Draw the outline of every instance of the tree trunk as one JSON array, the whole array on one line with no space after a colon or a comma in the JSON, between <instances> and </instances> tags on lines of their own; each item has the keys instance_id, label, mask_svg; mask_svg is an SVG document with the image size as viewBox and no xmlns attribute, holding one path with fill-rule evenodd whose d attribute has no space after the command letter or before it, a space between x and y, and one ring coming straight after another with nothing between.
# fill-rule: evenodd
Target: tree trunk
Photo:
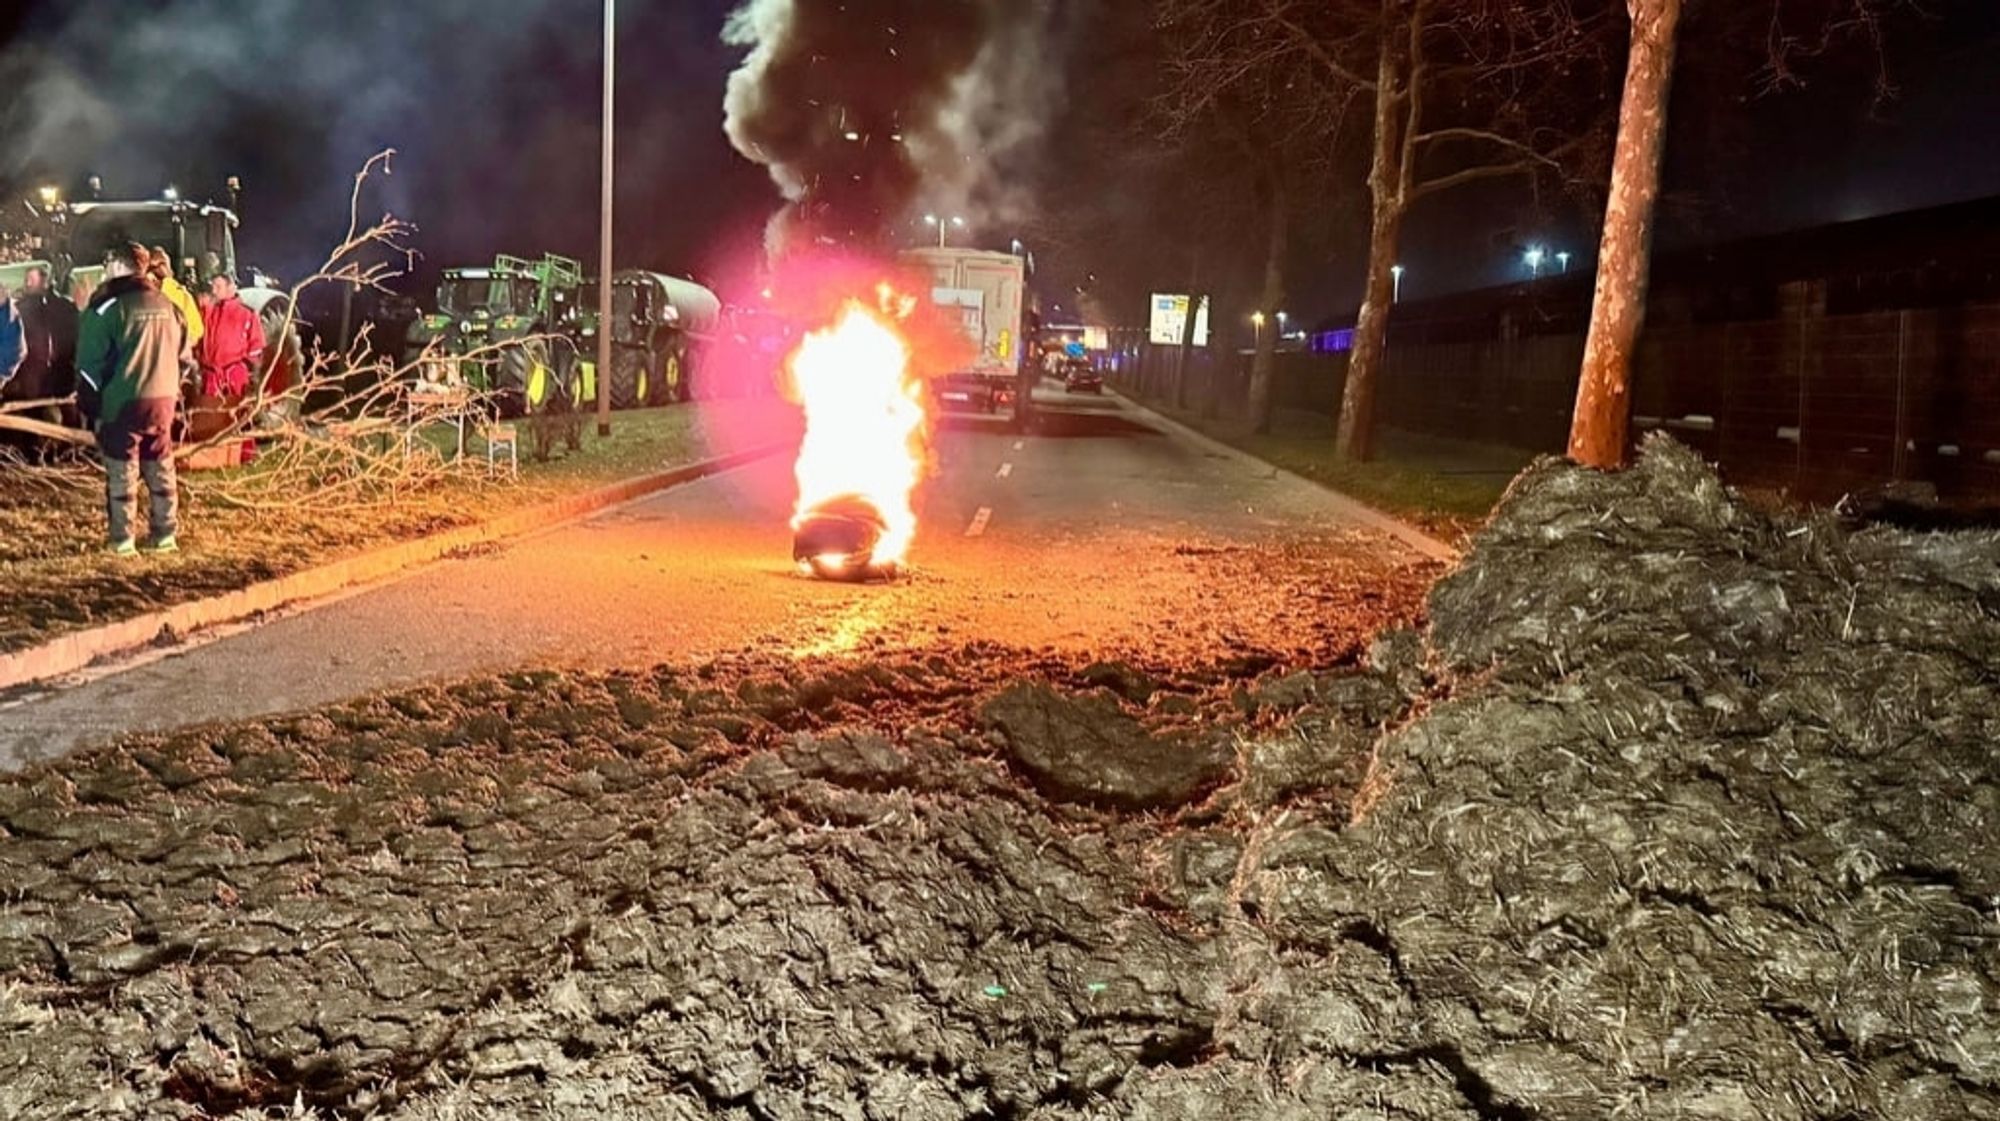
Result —
<instances>
[{"instance_id":1,"label":"tree trunk","mask_svg":"<svg viewBox=\"0 0 2000 1121\"><path fill-rule=\"evenodd\" d=\"M1185 409L1188 404L1189 367L1193 358L1202 301L1201 288L1201 255L1198 247L1191 259L1188 289L1188 310L1175 360L1174 386L1171 400L1176 408Z\"/></svg>"},{"instance_id":2,"label":"tree trunk","mask_svg":"<svg viewBox=\"0 0 2000 1121\"><path fill-rule=\"evenodd\" d=\"M1370 174L1371 222L1369 258L1362 304L1353 337L1336 436L1335 457L1348 462L1367 461L1373 454L1375 387L1385 355L1389 310L1394 298L1394 265L1399 252L1400 227L1408 204L1410 176L1408 134L1412 125L1405 112L1408 73L1406 40L1401 32L1410 16L1402 10L1402 0L1385 0L1383 29L1379 54Z\"/></svg>"},{"instance_id":3,"label":"tree trunk","mask_svg":"<svg viewBox=\"0 0 2000 1121\"><path fill-rule=\"evenodd\" d=\"M1568 447L1569 458L1583 465L1609 469L1623 466L1628 454L1632 357L1645 315L1653 223L1658 192L1677 31L1683 0L1627 0L1631 23L1631 41L1590 322Z\"/></svg>"},{"instance_id":4,"label":"tree trunk","mask_svg":"<svg viewBox=\"0 0 2000 1121\"><path fill-rule=\"evenodd\" d=\"M1289 221L1286 195L1281 187L1274 187L1270 194L1271 209L1265 272L1259 309L1267 318L1266 328L1260 331L1247 391L1247 417L1254 432L1264 433L1270 432L1272 416L1271 398L1275 374L1275 351L1284 326L1277 315L1285 298L1284 265L1288 247Z\"/></svg>"}]
</instances>

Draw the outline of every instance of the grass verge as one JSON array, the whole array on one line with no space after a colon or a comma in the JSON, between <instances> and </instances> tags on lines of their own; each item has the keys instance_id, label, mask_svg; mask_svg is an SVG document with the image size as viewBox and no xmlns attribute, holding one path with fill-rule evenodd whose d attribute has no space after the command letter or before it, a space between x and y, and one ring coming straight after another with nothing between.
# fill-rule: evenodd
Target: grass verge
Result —
<instances>
[{"instance_id":1,"label":"grass verge","mask_svg":"<svg viewBox=\"0 0 2000 1121\"><path fill-rule=\"evenodd\" d=\"M1269 433L1254 433L1240 421L1220 420L1146 401L1147 406L1265 461L1326 486L1411 523L1454 544L1460 544L1482 523L1512 478L1534 457L1532 452L1500 446L1387 429L1378 435L1377 458L1365 463L1345 463L1334 456L1333 419L1317 413L1280 410Z\"/></svg>"},{"instance_id":2,"label":"grass verge","mask_svg":"<svg viewBox=\"0 0 2000 1121\"><path fill-rule=\"evenodd\" d=\"M105 554L101 475L85 469L61 478L0 469L0 644L0 652L22 649L68 633L240 588L371 548L478 522L617 481L717 455L700 420L705 408L756 409L775 407L757 400L627 411L616 414L612 439L599 439L586 419L581 450L538 463L526 455L525 432L518 479L471 470L387 505L332 510L316 509L304 494L293 508L252 510L226 504L216 492L220 472L182 472L180 554L116 558ZM471 464L484 468L486 447L469 433L466 454Z\"/></svg>"}]
</instances>

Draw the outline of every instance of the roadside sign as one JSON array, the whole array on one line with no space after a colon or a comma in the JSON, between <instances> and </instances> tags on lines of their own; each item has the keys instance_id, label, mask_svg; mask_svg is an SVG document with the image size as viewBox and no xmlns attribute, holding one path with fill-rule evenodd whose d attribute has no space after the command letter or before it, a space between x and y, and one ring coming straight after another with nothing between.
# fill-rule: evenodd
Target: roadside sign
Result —
<instances>
[{"instance_id":1,"label":"roadside sign","mask_svg":"<svg viewBox=\"0 0 2000 1121\"><path fill-rule=\"evenodd\" d=\"M1151 313L1149 325L1149 342L1161 345L1179 345L1185 333L1190 297L1186 295L1154 294L1151 299ZM1209 326L1209 302L1204 298L1196 316L1194 346L1208 346Z\"/></svg>"}]
</instances>

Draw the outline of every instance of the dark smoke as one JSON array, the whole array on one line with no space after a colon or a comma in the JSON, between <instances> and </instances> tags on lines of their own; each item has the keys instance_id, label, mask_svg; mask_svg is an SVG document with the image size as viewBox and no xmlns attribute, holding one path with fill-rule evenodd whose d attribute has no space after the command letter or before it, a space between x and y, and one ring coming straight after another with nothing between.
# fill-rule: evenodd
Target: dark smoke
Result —
<instances>
[{"instance_id":1,"label":"dark smoke","mask_svg":"<svg viewBox=\"0 0 2000 1121\"><path fill-rule=\"evenodd\" d=\"M732 17L724 34L729 43L752 48L728 85L727 132L740 153L767 167L790 204L769 227L768 248L777 255L816 242L866 250L908 237L907 225L926 212L963 216L976 227L1018 216L1033 152L1062 88L1058 0L748 0Z\"/></svg>"},{"instance_id":2,"label":"dark smoke","mask_svg":"<svg viewBox=\"0 0 2000 1121\"><path fill-rule=\"evenodd\" d=\"M0 182L18 191L49 180L77 192L90 172L103 176L108 198L154 197L170 182L192 199L222 198L224 177L237 174L245 181L243 246L245 260L292 278L317 261L343 228L352 175L372 153L393 146L401 155L364 217L390 210L419 223L426 255L563 252L579 255L591 249L597 180L599 4L537 0L65 0L36 7L22 35L0 57ZM656 78L632 84L623 109L670 150L684 137L713 135L713 102L678 98ZM628 4L621 44L634 74L694 71L673 55L685 48L650 37L677 22L679 39L721 55L695 17L660 16ZM658 160L631 144L622 171L635 177ZM661 117L687 112L671 129Z\"/></svg>"}]
</instances>

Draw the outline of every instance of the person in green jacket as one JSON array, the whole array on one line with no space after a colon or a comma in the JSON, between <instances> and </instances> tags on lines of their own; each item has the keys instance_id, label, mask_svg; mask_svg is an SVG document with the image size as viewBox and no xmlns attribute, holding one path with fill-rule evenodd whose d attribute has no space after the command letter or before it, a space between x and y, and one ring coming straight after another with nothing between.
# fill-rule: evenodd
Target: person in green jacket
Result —
<instances>
[{"instance_id":1,"label":"person in green jacket","mask_svg":"<svg viewBox=\"0 0 2000 1121\"><path fill-rule=\"evenodd\" d=\"M109 548L118 556L138 552L132 529L137 477L143 480L150 497L148 550L168 553L177 549L177 482L173 459L173 431L183 368L190 359L187 331L175 306L145 278L150 255L143 245L128 243L114 246L103 258L105 280L81 319L77 355L79 408L96 432L105 467Z\"/></svg>"}]
</instances>

